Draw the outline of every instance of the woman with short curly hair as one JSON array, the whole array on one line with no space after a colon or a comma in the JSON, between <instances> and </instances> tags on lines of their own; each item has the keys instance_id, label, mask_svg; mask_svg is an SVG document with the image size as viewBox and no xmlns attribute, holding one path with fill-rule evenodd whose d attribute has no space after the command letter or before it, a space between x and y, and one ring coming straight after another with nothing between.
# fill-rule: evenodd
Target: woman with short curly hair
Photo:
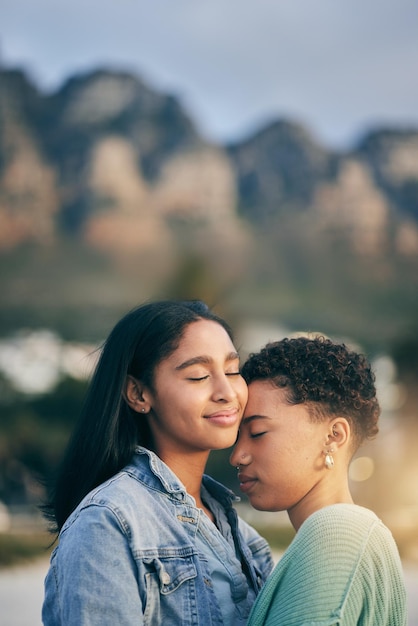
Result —
<instances>
[{"instance_id":1,"label":"woman with short curly hair","mask_svg":"<svg viewBox=\"0 0 418 626\"><path fill-rule=\"evenodd\" d=\"M368 360L364 356L326 338L318 336L287 339L269 344L258 353L251 355L241 371L249 387L249 397L230 462L237 467L240 487L257 510L286 511L297 534L266 583L251 612L248 626L300 626L310 624L317 626L406 626L406 594L398 550L390 532L371 510L353 504L348 478L348 469L353 456L363 442L377 435L380 410L376 395L375 378Z\"/></svg>"}]
</instances>

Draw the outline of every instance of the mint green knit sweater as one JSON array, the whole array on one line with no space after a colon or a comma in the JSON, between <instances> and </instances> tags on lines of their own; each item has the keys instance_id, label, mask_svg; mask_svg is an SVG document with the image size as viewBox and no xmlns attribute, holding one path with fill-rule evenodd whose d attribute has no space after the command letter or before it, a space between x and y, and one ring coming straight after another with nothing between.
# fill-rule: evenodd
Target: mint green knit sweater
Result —
<instances>
[{"instance_id":1,"label":"mint green knit sweater","mask_svg":"<svg viewBox=\"0 0 418 626\"><path fill-rule=\"evenodd\" d=\"M355 505L345 504L336 504L317 511L306 520L265 584L253 607L247 626L405 626L407 618L406 611L406 594L401 563L396 545L390 532L372 511Z\"/></svg>"}]
</instances>

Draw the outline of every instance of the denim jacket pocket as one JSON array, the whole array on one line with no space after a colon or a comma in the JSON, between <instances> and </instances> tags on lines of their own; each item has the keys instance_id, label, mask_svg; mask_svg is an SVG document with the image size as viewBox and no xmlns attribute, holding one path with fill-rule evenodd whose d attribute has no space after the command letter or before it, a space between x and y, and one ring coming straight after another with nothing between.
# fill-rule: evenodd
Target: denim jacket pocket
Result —
<instances>
[{"instance_id":1,"label":"denim jacket pocket","mask_svg":"<svg viewBox=\"0 0 418 626\"><path fill-rule=\"evenodd\" d=\"M193 561L193 556L189 556L163 557L159 556L154 558L149 562L147 578L151 576L157 584L161 594L168 594L176 590L182 584L186 581L195 578L197 575L196 567Z\"/></svg>"},{"instance_id":2,"label":"denim jacket pocket","mask_svg":"<svg viewBox=\"0 0 418 626\"><path fill-rule=\"evenodd\" d=\"M164 617L164 625L168 626L182 624L193 625L198 623L198 611L197 604L198 588L197 570L193 554L179 555L163 555L159 554L141 559L145 569L146 591L146 603L144 613L144 625L162 623L161 619Z\"/></svg>"}]
</instances>

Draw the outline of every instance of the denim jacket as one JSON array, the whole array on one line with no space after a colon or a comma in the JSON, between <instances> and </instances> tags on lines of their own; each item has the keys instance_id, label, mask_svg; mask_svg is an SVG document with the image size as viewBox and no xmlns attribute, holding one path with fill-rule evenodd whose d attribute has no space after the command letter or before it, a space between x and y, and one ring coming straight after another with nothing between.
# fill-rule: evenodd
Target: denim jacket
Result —
<instances>
[{"instance_id":1,"label":"denim jacket","mask_svg":"<svg viewBox=\"0 0 418 626\"><path fill-rule=\"evenodd\" d=\"M223 624L220 607L214 592L207 559L196 547L195 540L201 512L175 475L155 454L139 446L132 461L120 472L87 495L67 520L61 532L59 544L54 550L45 583L45 594L42 616L44 626L105 626L109 625L219 626ZM204 487L224 508L235 544L235 551L251 588L257 593L272 569L273 563L268 543L252 528L239 518L231 504L238 499L233 493L209 477L204 475ZM219 532L214 525L213 532Z\"/></svg>"}]
</instances>

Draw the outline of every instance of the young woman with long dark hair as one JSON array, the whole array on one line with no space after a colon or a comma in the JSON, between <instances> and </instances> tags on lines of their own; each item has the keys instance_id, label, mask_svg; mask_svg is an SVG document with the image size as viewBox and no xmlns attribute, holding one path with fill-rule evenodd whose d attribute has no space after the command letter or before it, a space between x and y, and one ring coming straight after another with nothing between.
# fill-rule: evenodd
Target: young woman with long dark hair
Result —
<instances>
[{"instance_id":1,"label":"young woman with long dark hair","mask_svg":"<svg viewBox=\"0 0 418 626\"><path fill-rule=\"evenodd\" d=\"M249 526L238 518L232 504L235 498L231 492L203 473L210 450L227 448L234 443L247 398L247 387L239 372L239 359L229 326L200 302L163 301L146 304L127 314L115 327L104 344L79 421L70 441L46 511L59 533L59 543L53 553L45 584L43 621L46 626L123 625L244 625L256 595L273 566L268 544Z\"/></svg>"}]
</instances>

